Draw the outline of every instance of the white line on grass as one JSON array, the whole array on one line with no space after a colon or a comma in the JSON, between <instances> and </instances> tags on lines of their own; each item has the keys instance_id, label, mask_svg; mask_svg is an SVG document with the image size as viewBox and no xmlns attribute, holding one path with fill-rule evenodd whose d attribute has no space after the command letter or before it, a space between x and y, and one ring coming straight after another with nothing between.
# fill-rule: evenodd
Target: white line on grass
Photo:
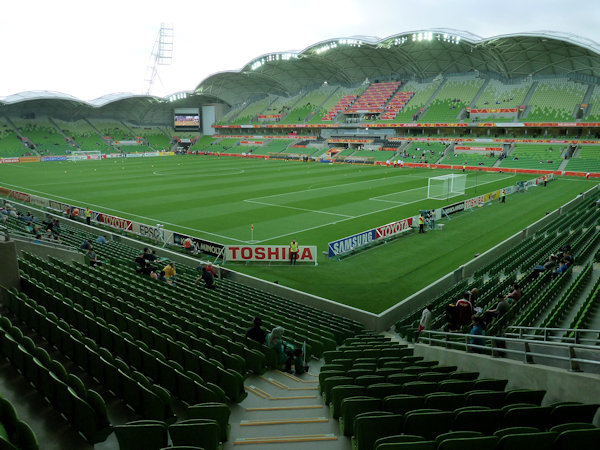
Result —
<instances>
[{"instance_id":1,"label":"white line on grass","mask_svg":"<svg viewBox=\"0 0 600 450\"><path fill-rule=\"evenodd\" d=\"M252 203L262 205L276 207L291 209L309 212L323 214L332 215L342 217L353 218L354 216L347 215L329 212L309 209L303 208L284 205L275 204L253 200L244 200L244 202Z\"/></svg>"},{"instance_id":2,"label":"white line on grass","mask_svg":"<svg viewBox=\"0 0 600 450\"><path fill-rule=\"evenodd\" d=\"M154 218L143 216L129 212L123 211L105 206L66 197L20 186L7 183L2 184L27 191L30 191L68 201L80 203L84 203L87 205L97 207L109 211L117 212L118 213L148 220L154 222L171 225L188 230L194 231L231 240L238 242L247 244L249 241L234 238L227 236L199 229L188 227Z\"/></svg>"}]
</instances>

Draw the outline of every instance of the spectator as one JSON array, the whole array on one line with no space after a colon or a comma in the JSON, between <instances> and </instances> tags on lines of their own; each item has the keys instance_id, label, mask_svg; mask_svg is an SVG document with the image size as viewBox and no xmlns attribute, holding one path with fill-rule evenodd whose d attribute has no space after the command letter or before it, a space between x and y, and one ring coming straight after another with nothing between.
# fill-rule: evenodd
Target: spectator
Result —
<instances>
[{"instance_id":1,"label":"spectator","mask_svg":"<svg viewBox=\"0 0 600 450\"><path fill-rule=\"evenodd\" d=\"M287 348L289 345L284 342L283 339L284 328L279 326L274 328L266 337L266 345L275 351L277 355L278 361L278 368L279 368L287 372L291 371L292 358L292 354Z\"/></svg>"},{"instance_id":2,"label":"spectator","mask_svg":"<svg viewBox=\"0 0 600 450\"><path fill-rule=\"evenodd\" d=\"M549 270L553 270L556 266L557 262L556 261L556 256L554 255L550 255L547 261L542 265L538 265L534 267L533 272L533 276L534 278L538 278L540 273Z\"/></svg>"},{"instance_id":3,"label":"spectator","mask_svg":"<svg viewBox=\"0 0 600 450\"><path fill-rule=\"evenodd\" d=\"M176 281L176 271L174 262L171 262L165 266L162 271L164 274L165 279L170 283Z\"/></svg>"},{"instance_id":4,"label":"spectator","mask_svg":"<svg viewBox=\"0 0 600 450\"><path fill-rule=\"evenodd\" d=\"M253 327L247 330L246 334L246 338L251 339L261 344L265 344L266 335L267 335L266 331L262 329L262 321L260 317L254 317Z\"/></svg>"},{"instance_id":5,"label":"spectator","mask_svg":"<svg viewBox=\"0 0 600 450\"><path fill-rule=\"evenodd\" d=\"M80 246L80 249L83 250L89 250L91 247L91 245L89 241L88 240L84 240Z\"/></svg>"},{"instance_id":6,"label":"spectator","mask_svg":"<svg viewBox=\"0 0 600 450\"><path fill-rule=\"evenodd\" d=\"M294 371L295 375L300 375L308 371L309 367L306 363L302 349L296 347L293 351L293 355Z\"/></svg>"},{"instance_id":7,"label":"spectator","mask_svg":"<svg viewBox=\"0 0 600 450\"><path fill-rule=\"evenodd\" d=\"M140 252L140 254L135 258L134 262L140 266L136 269L137 274L138 273L142 273L146 275L149 275L152 270L147 261L144 257L142 252Z\"/></svg>"},{"instance_id":8,"label":"spectator","mask_svg":"<svg viewBox=\"0 0 600 450\"><path fill-rule=\"evenodd\" d=\"M445 314L447 323L446 327L445 327L447 331L457 331L460 327L460 323L459 312L458 308L456 304L457 299L455 297L446 307Z\"/></svg>"},{"instance_id":9,"label":"spectator","mask_svg":"<svg viewBox=\"0 0 600 450\"><path fill-rule=\"evenodd\" d=\"M34 244L42 244L42 239L43 239L41 234L37 234L35 237L35 239L33 241Z\"/></svg>"},{"instance_id":10,"label":"spectator","mask_svg":"<svg viewBox=\"0 0 600 450\"><path fill-rule=\"evenodd\" d=\"M154 250L150 253L146 247L144 250L144 258L149 261L152 262L156 261L158 258L156 254L156 251Z\"/></svg>"},{"instance_id":11,"label":"spectator","mask_svg":"<svg viewBox=\"0 0 600 450\"><path fill-rule=\"evenodd\" d=\"M569 264L564 260L562 261L561 261L557 268L553 271L552 276L554 278L555 278L562 274L566 272L569 267Z\"/></svg>"},{"instance_id":12,"label":"spectator","mask_svg":"<svg viewBox=\"0 0 600 450\"><path fill-rule=\"evenodd\" d=\"M461 299L456 302L456 306L458 310L459 322L461 326L467 325L471 322L473 313L473 306L470 300L470 292L465 292L462 299Z\"/></svg>"},{"instance_id":13,"label":"spectator","mask_svg":"<svg viewBox=\"0 0 600 450\"><path fill-rule=\"evenodd\" d=\"M101 266L102 262L97 259L97 255L94 251L92 246L90 246L86 255L86 257L89 261L90 266L94 267L97 266Z\"/></svg>"},{"instance_id":14,"label":"spectator","mask_svg":"<svg viewBox=\"0 0 600 450\"><path fill-rule=\"evenodd\" d=\"M106 244L107 240L105 235L104 235L97 237L96 243L101 244Z\"/></svg>"},{"instance_id":15,"label":"spectator","mask_svg":"<svg viewBox=\"0 0 600 450\"><path fill-rule=\"evenodd\" d=\"M522 296L522 291L518 284L514 283L512 286L512 291L508 294L505 297L510 305L511 305L519 300Z\"/></svg>"},{"instance_id":16,"label":"spectator","mask_svg":"<svg viewBox=\"0 0 600 450\"><path fill-rule=\"evenodd\" d=\"M480 316L474 315L472 319L472 327L470 333L471 337L472 336L469 340L470 345L485 346L485 339L474 336L485 336L485 331L483 322ZM483 353L485 349L475 348L470 349L476 353Z\"/></svg>"},{"instance_id":17,"label":"spectator","mask_svg":"<svg viewBox=\"0 0 600 450\"><path fill-rule=\"evenodd\" d=\"M207 264L203 264L200 268L201 272L201 276L194 281L195 285L201 278L204 282L206 288L210 289L214 289L217 287L215 278L217 274L216 273L211 263Z\"/></svg>"},{"instance_id":18,"label":"spectator","mask_svg":"<svg viewBox=\"0 0 600 450\"><path fill-rule=\"evenodd\" d=\"M424 330L428 330L431 328L432 316L433 305L432 303L428 303L425 308L422 312L422 314L417 331L419 333Z\"/></svg>"},{"instance_id":19,"label":"spectator","mask_svg":"<svg viewBox=\"0 0 600 450\"><path fill-rule=\"evenodd\" d=\"M492 322L493 319L502 317L505 313L509 310L510 306L508 302L501 294L497 298L498 302L495 308L487 311L483 314L482 319L485 326Z\"/></svg>"}]
</instances>

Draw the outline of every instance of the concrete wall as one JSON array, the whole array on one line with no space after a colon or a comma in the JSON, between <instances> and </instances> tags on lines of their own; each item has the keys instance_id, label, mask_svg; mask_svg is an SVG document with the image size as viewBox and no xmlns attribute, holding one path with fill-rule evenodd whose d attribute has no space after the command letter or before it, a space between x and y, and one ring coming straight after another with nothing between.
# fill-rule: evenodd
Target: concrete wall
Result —
<instances>
[{"instance_id":1,"label":"concrete wall","mask_svg":"<svg viewBox=\"0 0 600 450\"><path fill-rule=\"evenodd\" d=\"M7 289L14 288L20 289L20 280L17 261L17 247L14 241L10 241L6 242L0 242L0 259L1 263L0 276L0 286L6 287Z\"/></svg>"},{"instance_id":2,"label":"concrete wall","mask_svg":"<svg viewBox=\"0 0 600 450\"><path fill-rule=\"evenodd\" d=\"M49 257L54 257L67 262L74 262L83 263L85 262L85 258L84 254L71 250L61 249L45 245L35 244L31 242L17 241L10 241L16 243L16 248L19 256L23 256L23 252L31 253L45 259Z\"/></svg>"},{"instance_id":3,"label":"concrete wall","mask_svg":"<svg viewBox=\"0 0 600 450\"><path fill-rule=\"evenodd\" d=\"M443 365L456 365L460 371L472 371L479 372L481 378L509 379L507 390L514 389L538 389L547 391L542 404L548 404L560 401L574 401L584 403L595 403L600 404L600 376L593 374L567 371L562 369L541 365L529 364L509 359L493 358L489 356L470 353L422 344L415 344L414 354L428 360L438 361ZM600 427L600 412L597 412L594 421L595 425Z\"/></svg>"}]
</instances>

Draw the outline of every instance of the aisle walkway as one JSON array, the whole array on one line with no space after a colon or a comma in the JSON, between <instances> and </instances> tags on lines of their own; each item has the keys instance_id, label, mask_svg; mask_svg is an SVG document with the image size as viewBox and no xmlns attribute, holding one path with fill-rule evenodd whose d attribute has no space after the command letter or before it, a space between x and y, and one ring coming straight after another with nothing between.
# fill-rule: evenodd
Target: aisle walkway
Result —
<instances>
[{"instance_id":1,"label":"aisle walkway","mask_svg":"<svg viewBox=\"0 0 600 450\"><path fill-rule=\"evenodd\" d=\"M222 446L224 450L245 448L258 450L267 448L291 450L319 449L328 450L349 450L351 446L350 439L339 435L339 423L330 417L329 407L323 405L322 398L318 393L318 367L322 362L312 361L310 372L299 377L278 371L270 371L261 376L250 375L246 380L245 385L249 395L242 403L233 406L230 417L231 431L229 441Z\"/></svg>"}]
</instances>

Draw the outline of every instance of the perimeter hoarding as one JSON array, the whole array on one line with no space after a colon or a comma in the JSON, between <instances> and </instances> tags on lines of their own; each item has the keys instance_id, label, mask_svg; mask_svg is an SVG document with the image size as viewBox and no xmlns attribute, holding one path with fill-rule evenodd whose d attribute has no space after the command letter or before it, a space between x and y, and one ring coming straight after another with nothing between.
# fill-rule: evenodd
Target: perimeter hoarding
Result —
<instances>
[{"instance_id":1,"label":"perimeter hoarding","mask_svg":"<svg viewBox=\"0 0 600 450\"><path fill-rule=\"evenodd\" d=\"M222 254L225 246L221 244L197 238L179 233L173 233L173 243L177 245L183 246L185 240L189 238L200 252L216 257Z\"/></svg>"},{"instance_id":2,"label":"perimeter hoarding","mask_svg":"<svg viewBox=\"0 0 600 450\"><path fill-rule=\"evenodd\" d=\"M278 262L290 262L289 246L283 245L229 245L225 247L225 261L239 261ZM317 246L304 246L300 245L297 262L309 262L317 264Z\"/></svg>"},{"instance_id":3,"label":"perimeter hoarding","mask_svg":"<svg viewBox=\"0 0 600 450\"><path fill-rule=\"evenodd\" d=\"M331 257L339 256L354 250L358 248L363 247L375 241L376 239L376 229L371 229L358 234L343 238L339 240L328 243L328 256Z\"/></svg>"}]
</instances>

